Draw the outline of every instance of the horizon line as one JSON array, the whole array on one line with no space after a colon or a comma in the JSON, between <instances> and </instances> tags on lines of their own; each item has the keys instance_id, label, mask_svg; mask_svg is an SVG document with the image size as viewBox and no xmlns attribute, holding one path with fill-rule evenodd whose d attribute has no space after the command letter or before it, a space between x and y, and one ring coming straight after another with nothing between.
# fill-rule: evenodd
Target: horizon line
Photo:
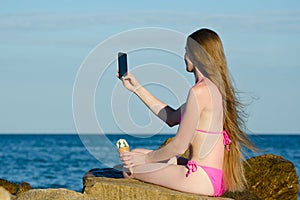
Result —
<instances>
[{"instance_id":1,"label":"horizon line","mask_svg":"<svg viewBox=\"0 0 300 200\"><path fill-rule=\"evenodd\" d=\"M0 131L0 135L31 135L29 134L36 135L47 135L51 134L56 135L92 135L103 134L98 132L93 132L79 133L75 131L70 132L60 131L25 131L21 132L17 131ZM176 135L176 133L171 133L165 132L153 134L154 133L133 133L129 134L122 132L108 132L102 135L122 135L122 134L131 136L138 135L154 135L152 136L159 135ZM300 132L285 132L287 133L279 132L248 132L245 134L250 135L300 135Z\"/></svg>"}]
</instances>

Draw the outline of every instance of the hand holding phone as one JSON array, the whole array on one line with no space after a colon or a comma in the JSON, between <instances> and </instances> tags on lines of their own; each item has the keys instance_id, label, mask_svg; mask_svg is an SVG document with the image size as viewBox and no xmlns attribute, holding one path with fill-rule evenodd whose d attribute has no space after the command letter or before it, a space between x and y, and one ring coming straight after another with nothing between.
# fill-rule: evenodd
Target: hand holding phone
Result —
<instances>
[{"instance_id":1,"label":"hand holding phone","mask_svg":"<svg viewBox=\"0 0 300 200\"><path fill-rule=\"evenodd\" d=\"M128 70L127 61L127 54L125 53L119 52L118 55L118 64L119 72L119 76L120 80L123 76L126 76Z\"/></svg>"}]
</instances>

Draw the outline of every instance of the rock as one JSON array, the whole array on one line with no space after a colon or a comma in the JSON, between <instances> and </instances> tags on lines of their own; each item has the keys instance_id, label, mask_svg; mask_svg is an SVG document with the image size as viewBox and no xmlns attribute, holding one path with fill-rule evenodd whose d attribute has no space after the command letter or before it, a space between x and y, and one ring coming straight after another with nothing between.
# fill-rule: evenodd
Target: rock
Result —
<instances>
[{"instance_id":1,"label":"rock","mask_svg":"<svg viewBox=\"0 0 300 200\"><path fill-rule=\"evenodd\" d=\"M280 156L272 155L262 155L256 157L250 158L247 163L244 164L245 170L245 175L249 185L248 190L256 194L259 198L267 200L276 199L281 199L298 200L299 185L298 178L294 164Z\"/></svg>"},{"instance_id":2,"label":"rock","mask_svg":"<svg viewBox=\"0 0 300 200\"><path fill-rule=\"evenodd\" d=\"M142 181L132 179L116 178L96 177L90 176L86 176L84 183L85 183L84 188L83 194L85 199L102 200L102 199L113 200L117 199L128 200L140 199L147 200L159 199L166 200L214 200L212 199L221 200L229 199L229 198L201 196L198 195L185 193L173 190L156 185L142 182Z\"/></svg>"},{"instance_id":3,"label":"rock","mask_svg":"<svg viewBox=\"0 0 300 200\"><path fill-rule=\"evenodd\" d=\"M11 200L11 195L7 190L2 187L0 187L0 200Z\"/></svg>"},{"instance_id":4,"label":"rock","mask_svg":"<svg viewBox=\"0 0 300 200\"><path fill-rule=\"evenodd\" d=\"M86 177L101 177L118 178L123 178L123 174L121 170L119 170L112 168L97 168L93 169L89 171L84 175L83 180L84 181Z\"/></svg>"},{"instance_id":5,"label":"rock","mask_svg":"<svg viewBox=\"0 0 300 200\"><path fill-rule=\"evenodd\" d=\"M19 185L15 183L13 183L9 181L2 179L0 179L0 186L1 186L7 190L10 194L15 194L17 191L19 187Z\"/></svg>"},{"instance_id":6,"label":"rock","mask_svg":"<svg viewBox=\"0 0 300 200\"><path fill-rule=\"evenodd\" d=\"M243 190L245 191L237 192L232 192L226 191L224 195L222 196L224 197L233 198L231 199L240 200L261 200L256 194L248 190Z\"/></svg>"},{"instance_id":7,"label":"rock","mask_svg":"<svg viewBox=\"0 0 300 200\"><path fill-rule=\"evenodd\" d=\"M17 198L17 200L83 200L83 196L82 193L79 193L71 190L63 189L33 189L19 195Z\"/></svg>"},{"instance_id":8,"label":"rock","mask_svg":"<svg viewBox=\"0 0 300 200\"><path fill-rule=\"evenodd\" d=\"M9 193L13 195L17 195L17 196L24 192L25 192L31 189L31 185L29 183L25 182L23 182L19 184L15 183L2 179L0 179L0 186L1 186L6 189Z\"/></svg>"},{"instance_id":9,"label":"rock","mask_svg":"<svg viewBox=\"0 0 300 200\"><path fill-rule=\"evenodd\" d=\"M96 168L87 172L84 176L82 182L83 180L83 188L82 192L84 192L87 178L90 177L100 177L117 178L123 178L123 176L122 171L114 169L114 168Z\"/></svg>"}]
</instances>

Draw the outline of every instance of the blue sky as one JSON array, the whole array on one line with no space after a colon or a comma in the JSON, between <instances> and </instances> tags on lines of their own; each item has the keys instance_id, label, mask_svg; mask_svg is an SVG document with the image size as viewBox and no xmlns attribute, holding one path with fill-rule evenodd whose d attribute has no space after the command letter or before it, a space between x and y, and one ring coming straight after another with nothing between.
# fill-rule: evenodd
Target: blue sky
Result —
<instances>
[{"instance_id":1,"label":"blue sky","mask_svg":"<svg viewBox=\"0 0 300 200\"><path fill-rule=\"evenodd\" d=\"M79 1L55 0L46 2L30 1L1 1L0 18L0 100L1 107L0 118L0 132L5 133L25 132L42 133L76 132L72 112L72 91L77 72L80 66L91 50L99 43L111 36L130 29L148 27L158 27L172 29L183 33L187 35L201 27L209 27L219 33L224 44L225 51L228 61L228 65L237 87L246 103L250 103L247 108L249 115L247 126L253 133L300 133L300 93L297 87L300 86L300 68L298 59L300 50L300 2L295 0L279 1L270 0L264 1L255 0L246 2L236 1L190 1L183 3L175 3L171 1L159 1L155 0L145 3L141 1L111 1L107 2L95 1ZM173 103L172 95L168 96L158 88L150 87L151 91L167 102ZM107 124L105 131L114 133L120 131L109 117L100 123ZM133 100L139 110L135 117L143 119L147 111L140 102ZM112 77L110 84L115 84L119 81L108 71L106 79ZM174 133L177 129L164 127L163 132ZM187 73L186 77L192 81L192 76ZM180 70L184 73L184 66ZM177 65L183 65L182 61Z\"/></svg>"}]
</instances>

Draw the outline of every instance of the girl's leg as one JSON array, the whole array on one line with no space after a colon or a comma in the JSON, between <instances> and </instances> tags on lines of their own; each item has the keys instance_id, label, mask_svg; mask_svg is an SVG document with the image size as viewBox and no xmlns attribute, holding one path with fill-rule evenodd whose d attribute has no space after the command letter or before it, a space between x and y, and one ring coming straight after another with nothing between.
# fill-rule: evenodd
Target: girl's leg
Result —
<instances>
[{"instance_id":1,"label":"girl's leg","mask_svg":"<svg viewBox=\"0 0 300 200\"><path fill-rule=\"evenodd\" d=\"M208 176L204 170L200 166L196 172L192 173L186 178L187 168L182 165L167 165L167 166L156 171L151 172L147 173L133 173L132 177L147 182L153 183L159 185L169 188L181 191L205 195L214 195L214 190L212 184Z\"/></svg>"},{"instance_id":2,"label":"girl's leg","mask_svg":"<svg viewBox=\"0 0 300 200\"><path fill-rule=\"evenodd\" d=\"M150 152L154 150L145 149L139 148L135 149L133 149L132 152L143 153L145 154Z\"/></svg>"},{"instance_id":3,"label":"girl's leg","mask_svg":"<svg viewBox=\"0 0 300 200\"><path fill-rule=\"evenodd\" d=\"M152 164L148 164L141 166L143 167L138 166L135 168L133 168L133 173L138 172L140 173L143 172L155 171L165 167L166 166L170 164L172 164L177 165L177 161L176 157L175 157L168 160L162 162L158 165L153 166L149 166ZM145 154L151 152L152 150L147 149L143 149L139 148L141 149L133 149L132 152L143 153ZM123 174L124 178L133 178L132 174L130 173L128 169L124 168L123 170ZM167 163L169 164L166 164Z\"/></svg>"},{"instance_id":4,"label":"girl's leg","mask_svg":"<svg viewBox=\"0 0 300 200\"><path fill-rule=\"evenodd\" d=\"M187 164L189 160L185 158L181 157L178 157L177 160L177 164L180 165L185 165ZM152 151L152 150L147 149L143 149L139 148L140 149L134 149L131 151L135 152L144 153L148 153Z\"/></svg>"},{"instance_id":5,"label":"girl's leg","mask_svg":"<svg viewBox=\"0 0 300 200\"><path fill-rule=\"evenodd\" d=\"M213 195L214 191L213 186L208 176L204 170L200 166L196 172L190 174L189 177L186 177L187 169L185 163L189 160L182 158L178 158L179 163L184 165L176 165L176 163L172 164L166 164L166 167L157 170L152 172L144 173L134 173L131 175L125 172L123 172L125 178L133 178L141 180L147 182L163 186L169 188L181 191L205 195ZM153 150L145 149L134 149L133 152L148 153Z\"/></svg>"}]
</instances>

